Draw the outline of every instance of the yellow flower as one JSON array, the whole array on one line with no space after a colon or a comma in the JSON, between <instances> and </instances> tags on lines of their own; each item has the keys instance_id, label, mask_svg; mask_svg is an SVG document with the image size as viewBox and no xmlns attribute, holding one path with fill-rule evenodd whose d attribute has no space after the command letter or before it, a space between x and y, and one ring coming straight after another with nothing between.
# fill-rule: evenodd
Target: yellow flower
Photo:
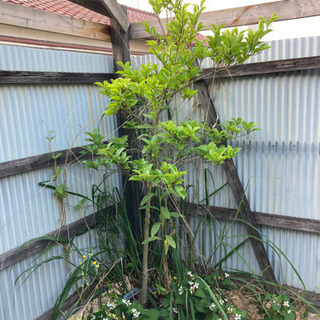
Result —
<instances>
[{"instance_id":1,"label":"yellow flower","mask_svg":"<svg viewBox=\"0 0 320 320\"><path fill-rule=\"evenodd\" d=\"M93 265L96 265L98 263L95 261L93 261Z\"/></svg>"}]
</instances>

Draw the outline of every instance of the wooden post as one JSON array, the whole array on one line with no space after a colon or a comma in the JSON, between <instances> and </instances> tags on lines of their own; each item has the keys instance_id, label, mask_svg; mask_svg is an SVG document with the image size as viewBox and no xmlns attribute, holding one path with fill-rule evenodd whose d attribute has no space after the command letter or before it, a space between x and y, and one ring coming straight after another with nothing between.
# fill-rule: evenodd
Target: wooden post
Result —
<instances>
[{"instance_id":1,"label":"wooden post","mask_svg":"<svg viewBox=\"0 0 320 320\"><path fill-rule=\"evenodd\" d=\"M235 166L233 160L231 159L222 164L222 165L237 205L239 209L239 217L249 224L246 224L247 232L250 237L250 241L256 258L264 279L268 282L276 283L276 279L264 246L261 240L261 236L258 230L258 226L252 214L251 209ZM195 83L195 89L198 90L198 96L201 104L205 111L206 120L211 127L215 126L218 130L222 130L221 125L220 127L218 116L215 110L213 101L210 96L207 83L204 79ZM275 286L267 283L266 286L269 292L275 292Z\"/></svg>"},{"instance_id":2,"label":"wooden post","mask_svg":"<svg viewBox=\"0 0 320 320\"><path fill-rule=\"evenodd\" d=\"M117 77L116 72L123 69L116 63L120 60L123 63L130 62L130 54L129 37L129 33L124 31L119 24L115 19L111 18L111 36L113 55L113 60L115 77ZM124 195L128 217L137 236L140 232L139 217L139 209L141 190L140 184L138 182L130 181L127 178L123 177ZM128 140L129 148L133 151L135 143L135 138L133 130L122 128L127 119L119 113L118 116L118 120L119 136L128 135ZM127 14L125 5L122 7L126 15ZM132 154L133 158L135 155L133 152Z\"/></svg>"}]
</instances>

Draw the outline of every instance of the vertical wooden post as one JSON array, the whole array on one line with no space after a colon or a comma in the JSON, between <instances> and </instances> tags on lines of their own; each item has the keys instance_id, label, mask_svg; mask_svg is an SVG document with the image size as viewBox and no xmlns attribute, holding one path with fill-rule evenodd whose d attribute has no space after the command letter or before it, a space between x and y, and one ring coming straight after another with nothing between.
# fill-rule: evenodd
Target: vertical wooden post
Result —
<instances>
[{"instance_id":1,"label":"vertical wooden post","mask_svg":"<svg viewBox=\"0 0 320 320\"><path fill-rule=\"evenodd\" d=\"M268 282L276 283L276 279L270 262L259 232L258 231L258 226L252 214L246 195L235 166L233 160L231 159L222 164L222 165L237 205L239 209L239 217L249 224L246 224L247 233L250 237L250 241L256 258L264 279ZM210 127L215 126L218 130L222 130L221 125L220 127L218 116L215 110L213 101L210 96L207 82L204 79L195 83L195 89L198 90L198 96L201 104L205 111L206 120ZM275 286L267 283L266 286L269 292L275 292Z\"/></svg>"},{"instance_id":2,"label":"vertical wooden post","mask_svg":"<svg viewBox=\"0 0 320 320\"><path fill-rule=\"evenodd\" d=\"M120 60L123 63L130 62L130 52L129 35L128 31L124 31L116 19L112 18L110 19L111 29L111 38L113 54L114 73L123 69L116 63ZM139 204L140 202L141 188L138 182L128 181L127 177L123 177L124 192L124 196L126 207L127 213L130 221L136 234L138 235L140 231L139 220ZM133 130L123 128L123 124L127 121L120 112L117 116L118 120L119 136L128 135L128 141L129 147L132 151L135 143L135 138ZM121 6L126 15L127 14L127 10L125 6Z\"/></svg>"}]
</instances>

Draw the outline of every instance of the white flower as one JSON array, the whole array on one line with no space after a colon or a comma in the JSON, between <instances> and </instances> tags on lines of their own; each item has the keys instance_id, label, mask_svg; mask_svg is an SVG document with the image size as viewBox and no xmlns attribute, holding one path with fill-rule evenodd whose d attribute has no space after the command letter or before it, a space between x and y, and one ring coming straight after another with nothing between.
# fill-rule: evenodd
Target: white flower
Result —
<instances>
[{"instance_id":1,"label":"white flower","mask_svg":"<svg viewBox=\"0 0 320 320\"><path fill-rule=\"evenodd\" d=\"M129 301L130 300L122 299L122 302L127 306L129 306L133 303Z\"/></svg>"},{"instance_id":2,"label":"white flower","mask_svg":"<svg viewBox=\"0 0 320 320\"><path fill-rule=\"evenodd\" d=\"M189 290L192 295L194 292L196 292L196 291L199 287L199 283L197 283L189 282L190 286L190 289Z\"/></svg>"},{"instance_id":3,"label":"white flower","mask_svg":"<svg viewBox=\"0 0 320 320\"><path fill-rule=\"evenodd\" d=\"M289 301L284 301L283 304L284 307L289 307Z\"/></svg>"},{"instance_id":4,"label":"white flower","mask_svg":"<svg viewBox=\"0 0 320 320\"><path fill-rule=\"evenodd\" d=\"M139 310L138 312L134 307L132 310L133 316L134 318L138 318L140 314Z\"/></svg>"},{"instance_id":5,"label":"white flower","mask_svg":"<svg viewBox=\"0 0 320 320\"><path fill-rule=\"evenodd\" d=\"M178 313L177 307L173 307L173 311L174 313Z\"/></svg>"},{"instance_id":6,"label":"white flower","mask_svg":"<svg viewBox=\"0 0 320 320\"><path fill-rule=\"evenodd\" d=\"M209 308L212 312L216 306L215 302L214 304L213 302L209 307Z\"/></svg>"},{"instance_id":7,"label":"white flower","mask_svg":"<svg viewBox=\"0 0 320 320\"><path fill-rule=\"evenodd\" d=\"M234 320L241 320L241 315L240 314L236 314Z\"/></svg>"},{"instance_id":8,"label":"white flower","mask_svg":"<svg viewBox=\"0 0 320 320\"><path fill-rule=\"evenodd\" d=\"M116 305L116 303L114 302L108 301L107 303L107 307L111 310L115 309Z\"/></svg>"},{"instance_id":9,"label":"white flower","mask_svg":"<svg viewBox=\"0 0 320 320\"><path fill-rule=\"evenodd\" d=\"M228 307L228 311L231 312L233 311L233 308L232 307Z\"/></svg>"},{"instance_id":10,"label":"white flower","mask_svg":"<svg viewBox=\"0 0 320 320\"><path fill-rule=\"evenodd\" d=\"M219 302L220 305L223 305L225 301L222 299L220 299Z\"/></svg>"},{"instance_id":11,"label":"white flower","mask_svg":"<svg viewBox=\"0 0 320 320\"><path fill-rule=\"evenodd\" d=\"M287 313L290 314L291 312L291 310L288 310Z\"/></svg>"},{"instance_id":12,"label":"white flower","mask_svg":"<svg viewBox=\"0 0 320 320\"><path fill-rule=\"evenodd\" d=\"M182 295L184 291L182 286L180 286L179 289L179 295Z\"/></svg>"},{"instance_id":13,"label":"white flower","mask_svg":"<svg viewBox=\"0 0 320 320\"><path fill-rule=\"evenodd\" d=\"M226 276L224 277L229 277L231 275L228 273L223 274Z\"/></svg>"},{"instance_id":14,"label":"white flower","mask_svg":"<svg viewBox=\"0 0 320 320\"><path fill-rule=\"evenodd\" d=\"M189 276L192 280L194 278L193 274L189 271L187 274L187 276Z\"/></svg>"}]
</instances>

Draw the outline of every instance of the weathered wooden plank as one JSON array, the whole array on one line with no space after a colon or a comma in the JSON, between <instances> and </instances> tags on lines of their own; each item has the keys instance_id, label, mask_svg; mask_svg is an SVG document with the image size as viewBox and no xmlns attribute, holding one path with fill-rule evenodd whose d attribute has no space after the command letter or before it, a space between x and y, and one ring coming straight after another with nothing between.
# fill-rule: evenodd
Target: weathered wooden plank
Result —
<instances>
[{"instance_id":1,"label":"weathered wooden plank","mask_svg":"<svg viewBox=\"0 0 320 320\"><path fill-rule=\"evenodd\" d=\"M34 255L40 253L44 250L49 246L58 244L60 240L54 240L56 239L67 240L82 233L95 227L103 221L102 213L94 213L71 224L49 233L41 237L41 239L35 239L35 241L31 241L21 246L6 252L0 255L0 271L5 269ZM112 206L105 211L111 213L115 210Z\"/></svg>"},{"instance_id":2,"label":"weathered wooden plank","mask_svg":"<svg viewBox=\"0 0 320 320\"><path fill-rule=\"evenodd\" d=\"M69 0L69 1L84 7L88 9L109 17L117 21L122 31L127 32L129 28L130 24L130 22L127 17L124 13L121 7L117 2L116 0L89 0L91 1L85 0Z\"/></svg>"},{"instance_id":3,"label":"weathered wooden plank","mask_svg":"<svg viewBox=\"0 0 320 320\"><path fill-rule=\"evenodd\" d=\"M129 37L129 33L123 31L118 23L115 19L111 19L111 38L113 53L113 59L114 71L116 76L120 76L116 72L122 69L117 62L120 61L125 64L126 62L130 62L130 54ZM124 197L126 205L126 208L129 220L132 225L136 235L141 233L139 222L139 206L141 194L141 187L140 183L136 181L132 181L128 180L128 177L122 176L122 182L125 187L124 190ZM121 112L117 114L117 118L120 136L127 135L128 137L128 141L129 149L134 150L136 149L135 143L136 139L134 135L134 130L123 128L124 123L127 121L126 115L121 114ZM123 12L127 13L126 7L122 6ZM136 158L136 153L132 156Z\"/></svg>"},{"instance_id":4,"label":"weathered wooden plank","mask_svg":"<svg viewBox=\"0 0 320 320\"><path fill-rule=\"evenodd\" d=\"M221 165L227 177L228 182L231 188L236 204L239 209L239 217L248 223L246 225L247 233L251 236L250 241L257 261L262 272L262 275L266 281L276 283L276 279L270 262L265 248L262 242L260 233L258 231L258 226L252 214L249 203L246 197L245 192L235 166L233 161L231 158ZM214 107L213 101L210 96L209 90L206 82L204 80L196 82L194 88L198 91L198 96L200 103L203 108L206 119L204 119L209 125L211 127L215 126L219 131L221 128L218 119L219 119ZM267 289L271 292L275 292L275 287L267 283L266 284Z\"/></svg>"},{"instance_id":5,"label":"weathered wooden plank","mask_svg":"<svg viewBox=\"0 0 320 320\"><path fill-rule=\"evenodd\" d=\"M257 224L261 226L273 227L296 231L320 234L320 220L295 217L273 214L257 212L252 212L252 216L253 215ZM237 210L235 209L226 208L210 206L210 207L197 206L196 204L186 203L185 206L186 213L198 215L203 215L209 212L214 218L233 221L233 220L240 221L241 219L237 214Z\"/></svg>"},{"instance_id":6,"label":"weathered wooden plank","mask_svg":"<svg viewBox=\"0 0 320 320\"><path fill-rule=\"evenodd\" d=\"M266 74L286 72L290 72L314 69L320 69L320 56L315 56L313 57L309 57L290 59L253 63L244 64L242 65L232 66L228 68L219 68L214 71L210 68L204 69L199 78L200 79L216 78L214 79L229 78L242 76L261 75Z\"/></svg>"},{"instance_id":7,"label":"weathered wooden plank","mask_svg":"<svg viewBox=\"0 0 320 320\"><path fill-rule=\"evenodd\" d=\"M63 313L64 312L67 312L71 310L71 309L79 299L79 296L77 292L76 292L67 298L62 308ZM36 320L51 320L52 318L53 308L51 308L43 314L35 319ZM83 301L85 297L82 297L82 299ZM89 292L89 290L86 291Z\"/></svg>"},{"instance_id":8,"label":"weathered wooden plank","mask_svg":"<svg viewBox=\"0 0 320 320\"><path fill-rule=\"evenodd\" d=\"M96 82L102 82L106 80L114 79L114 74L94 73L87 73L65 72L37 72L15 71L0 71L0 84L93 84Z\"/></svg>"},{"instance_id":9,"label":"weathered wooden plank","mask_svg":"<svg viewBox=\"0 0 320 320\"><path fill-rule=\"evenodd\" d=\"M242 26L256 24L261 16L268 18L275 12L279 17L278 21L288 20L300 18L309 17L320 15L320 0L301 0L297 1L293 0L286 0L247 6L222 10L202 13L199 22L202 22L204 26L204 30L209 30L212 26L212 24L219 25L224 23L226 27L235 26ZM144 31L144 27L137 23L132 23L130 27L130 39L141 39L151 37L148 33ZM162 31L159 22L156 20L150 22L150 26L155 28L161 35ZM167 19L161 19L162 26L166 23Z\"/></svg>"},{"instance_id":10,"label":"weathered wooden plank","mask_svg":"<svg viewBox=\"0 0 320 320\"><path fill-rule=\"evenodd\" d=\"M54 160L52 157L53 154L61 153L61 156L56 159L57 164L69 162L76 160L80 157L84 157L81 151L85 151L83 147L77 147L70 149L57 151L49 153L24 158L5 162L0 163L0 179L9 176L23 173L31 171L50 166L54 165Z\"/></svg>"},{"instance_id":11,"label":"weathered wooden plank","mask_svg":"<svg viewBox=\"0 0 320 320\"><path fill-rule=\"evenodd\" d=\"M111 38L113 55L114 73L116 74L117 70L118 71L123 69L119 66L117 62L120 61L124 63L129 62L130 62L130 53L129 34L121 29L121 27L116 19L111 19ZM125 14L126 14L126 9L123 5L122 9Z\"/></svg>"},{"instance_id":12,"label":"weathered wooden plank","mask_svg":"<svg viewBox=\"0 0 320 320\"><path fill-rule=\"evenodd\" d=\"M59 33L73 36L106 41L110 42L110 26L70 17L28 7L16 4L0 1L0 22L4 24L38 30Z\"/></svg>"}]
</instances>

